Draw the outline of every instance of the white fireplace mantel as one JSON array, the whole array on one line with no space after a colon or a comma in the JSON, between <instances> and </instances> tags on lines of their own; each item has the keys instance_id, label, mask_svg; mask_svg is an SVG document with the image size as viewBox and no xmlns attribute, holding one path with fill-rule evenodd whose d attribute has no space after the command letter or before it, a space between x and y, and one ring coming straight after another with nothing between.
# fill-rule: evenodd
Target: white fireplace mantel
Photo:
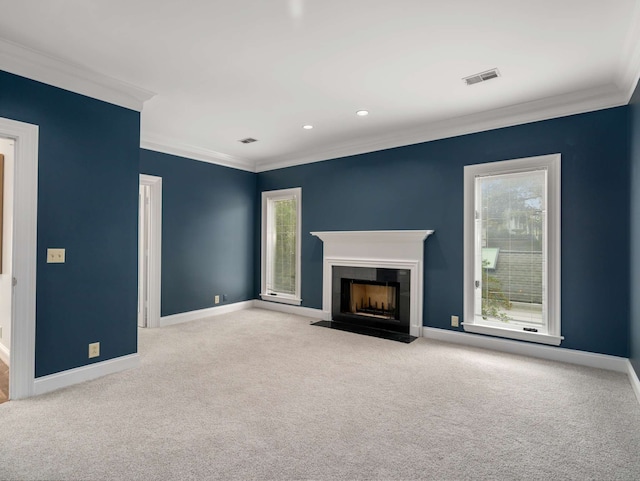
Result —
<instances>
[{"instance_id":1,"label":"white fireplace mantel","mask_svg":"<svg viewBox=\"0 0 640 481\"><path fill-rule=\"evenodd\" d=\"M394 231L334 231L310 232L323 241L323 310L326 318L331 319L332 277L332 266L345 266L402 269L407 269L411 271L410 302L410 334L414 336L420 336L422 332L423 306L423 265L424 241L434 230L398 230Z\"/></svg>"}]
</instances>

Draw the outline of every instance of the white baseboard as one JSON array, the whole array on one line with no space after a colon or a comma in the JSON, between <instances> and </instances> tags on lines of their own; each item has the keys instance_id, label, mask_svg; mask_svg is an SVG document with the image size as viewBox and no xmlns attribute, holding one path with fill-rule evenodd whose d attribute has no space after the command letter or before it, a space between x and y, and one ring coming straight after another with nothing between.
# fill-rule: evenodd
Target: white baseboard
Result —
<instances>
[{"instance_id":1,"label":"white baseboard","mask_svg":"<svg viewBox=\"0 0 640 481\"><path fill-rule=\"evenodd\" d=\"M298 315L322 320L330 320L330 313L324 311L320 309L310 308L260 300L253 300L253 307L263 309Z\"/></svg>"},{"instance_id":2,"label":"white baseboard","mask_svg":"<svg viewBox=\"0 0 640 481\"><path fill-rule=\"evenodd\" d=\"M0 360L5 364L10 367L10 350L1 343L0 344Z\"/></svg>"},{"instance_id":3,"label":"white baseboard","mask_svg":"<svg viewBox=\"0 0 640 481\"><path fill-rule=\"evenodd\" d=\"M640 380L630 361L627 359L628 367L628 376L633 389L639 403L640 403Z\"/></svg>"},{"instance_id":4,"label":"white baseboard","mask_svg":"<svg viewBox=\"0 0 640 481\"><path fill-rule=\"evenodd\" d=\"M317 319L330 320L330 313L326 313L320 309L310 308L273 302L258 300L257 299L242 302L182 313L166 316L160 318L160 327L198 320L227 313L238 311L251 308L258 308L303 316Z\"/></svg>"},{"instance_id":5,"label":"white baseboard","mask_svg":"<svg viewBox=\"0 0 640 481\"><path fill-rule=\"evenodd\" d=\"M140 363L139 355L136 353L73 369L41 377L35 379L34 384L34 395L39 395L86 381L92 380L106 375L138 367Z\"/></svg>"},{"instance_id":6,"label":"white baseboard","mask_svg":"<svg viewBox=\"0 0 640 481\"><path fill-rule=\"evenodd\" d=\"M197 310L166 316L160 317L160 327L198 320L227 313L233 312L253 307L253 300L249 300L235 303Z\"/></svg>"},{"instance_id":7,"label":"white baseboard","mask_svg":"<svg viewBox=\"0 0 640 481\"><path fill-rule=\"evenodd\" d=\"M516 354L591 367L604 369L628 374L628 366L629 362L627 358L568 349L515 341L473 334L428 327L423 327L423 337L438 340Z\"/></svg>"}]
</instances>

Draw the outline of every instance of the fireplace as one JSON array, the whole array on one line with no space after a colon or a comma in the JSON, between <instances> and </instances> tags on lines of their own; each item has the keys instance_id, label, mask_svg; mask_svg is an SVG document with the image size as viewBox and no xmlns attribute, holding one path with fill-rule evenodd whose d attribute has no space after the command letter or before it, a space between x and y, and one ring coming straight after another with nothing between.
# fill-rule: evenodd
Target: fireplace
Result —
<instances>
[{"instance_id":1,"label":"fireplace","mask_svg":"<svg viewBox=\"0 0 640 481\"><path fill-rule=\"evenodd\" d=\"M332 320L373 328L405 333L409 333L410 297L410 272L405 269L371 268L366 267L332 266Z\"/></svg>"},{"instance_id":2,"label":"fireplace","mask_svg":"<svg viewBox=\"0 0 640 481\"><path fill-rule=\"evenodd\" d=\"M412 231L334 231L310 232L323 242L323 292L322 303L325 319L317 324L340 329L337 325L358 326L353 331L369 334L373 331L397 333L396 337L387 337L407 342L422 335L424 276L423 270L424 240L435 231L430 230Z\"/></svg>"},{"instance_id":3,"label":"fireplace","mask_svg":"<svg viewBox=\"0 0 640 481\"><path fill-rule=\"evenodd\" d=\"M399 283L394 283L370 281L365 281L357 279L341 279L341 286L342 297L341 301L340 312L363 317L386 320L394 320L398 319L398 300L397 296L399 289Z\"/></svg>"}]
</instances>

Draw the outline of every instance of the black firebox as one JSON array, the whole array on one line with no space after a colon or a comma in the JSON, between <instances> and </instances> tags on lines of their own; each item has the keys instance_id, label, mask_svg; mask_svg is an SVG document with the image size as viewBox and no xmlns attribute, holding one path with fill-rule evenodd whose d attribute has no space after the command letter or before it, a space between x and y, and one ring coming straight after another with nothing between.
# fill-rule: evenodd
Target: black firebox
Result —
<instances>
[{"instance_id":1,"label":"black firebox","mask_svg":"<svg viewBox=\"0 0 640 481\"><path fill-rule=\"evenodd\" d=\"M406 334L410 333L410 271L405 269L398 269L334 266L332 273L332 320L351 325Z\"/></svg>"}]
</instances>

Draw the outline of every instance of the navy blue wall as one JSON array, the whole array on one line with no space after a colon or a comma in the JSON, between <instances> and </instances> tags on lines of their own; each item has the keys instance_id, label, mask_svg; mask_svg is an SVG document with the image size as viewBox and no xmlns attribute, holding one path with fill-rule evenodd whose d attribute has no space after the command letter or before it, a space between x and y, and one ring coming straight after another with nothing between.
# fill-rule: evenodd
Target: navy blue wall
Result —
<instances>
[{"instance_id":1,"label":"navy blue wall","mask_svg":"<svg viewBox=\"0 0 640 481\"><path fill-rule=\"evenodd\" d=\"M162 315L165 316L214 306L214 296L226 294L228 303L253 299L254 260L253 255L254 223L254 208L256 193L256 174L142 149L140 153L140 173L163 177L162 272Z\"/></svg>"},{"instance_id":2,"label":"navy blue wall","mask_svg":"<svg viewBox=\"0 0 640 481\"><path fill-rule=\"evenodd\" d=\"M463 305L463 165L556 153L562 153L562 321L563 347L628 357L629 307L629 166L628 106L596 112L496 130L262 173L258 175L258 191L302 186L302 297L304 306L321 309L322 273L322 243L309 231L340 230L434 229L436 233L425 242L425 296L424 325L450 330L450 315L462 315ZM259 293L259 278L254 285L255 294ZM259 250L259 234L255 250ZM256 261L256 273L261 270Z\"/></svg>"},{"instance_id":3,"label":"navy blue wall","mask_svg":"<svg viewBox=\"0 0 640 481\"><path fill-rule=\"evenodd\" d=\"M137 215L139 136L139 113L0 71L0 117L39 125L39 161L37 263L37 295L35 373L37 377L137 352ZM46 247L66 247L66 264L46 264ZM101 356L88 360L88 343L101 342Z\"/></svg>"},{"instance_id":4,"label":"navy blue wall","mask_svg":"<svg viewBox=\"0 0 640 481\"><path fill-rule=\"evenodd\" d=\"M640 290L640 225L640 114L637 101L630 107L623 107L301 166L254 174L139 149L139 113L0 71L0 116L40 126L39 158L36 359L36 377L132 353L137 351L137 200L139 172L163 177L163 316L212 306L214 294L228 294L228 303L251 299L259 293L259 192L298 186L303 188L302 292L303 306L321 308L322 243L308 233L315 230L436 229L425 245L425 325L449 329L449 315L462 313L463 165L552 153L562 153L562 321L563 347L629 357L640 372L640 300L631 305L629 293ZM68 260L64 265L46 264L46 247L66 247ZM101 356L94 360L87 359L87 344L101 341ZM629 267L629 245L634 257Z\"/></svg>"},{"instance_id":5,"label":"navy blue wall","mask_svg":"<svg viewBox=\"0 0 640 481\"><path fill-rule=\"evenodd\" d=\"M631 159L631 260L631 282L630 286L631 298L630 333L630 360L636 372L640 378L640 88L637 87L630 103L631 119L631 151L630 155Z\"/></svg>"}]
</instances>

